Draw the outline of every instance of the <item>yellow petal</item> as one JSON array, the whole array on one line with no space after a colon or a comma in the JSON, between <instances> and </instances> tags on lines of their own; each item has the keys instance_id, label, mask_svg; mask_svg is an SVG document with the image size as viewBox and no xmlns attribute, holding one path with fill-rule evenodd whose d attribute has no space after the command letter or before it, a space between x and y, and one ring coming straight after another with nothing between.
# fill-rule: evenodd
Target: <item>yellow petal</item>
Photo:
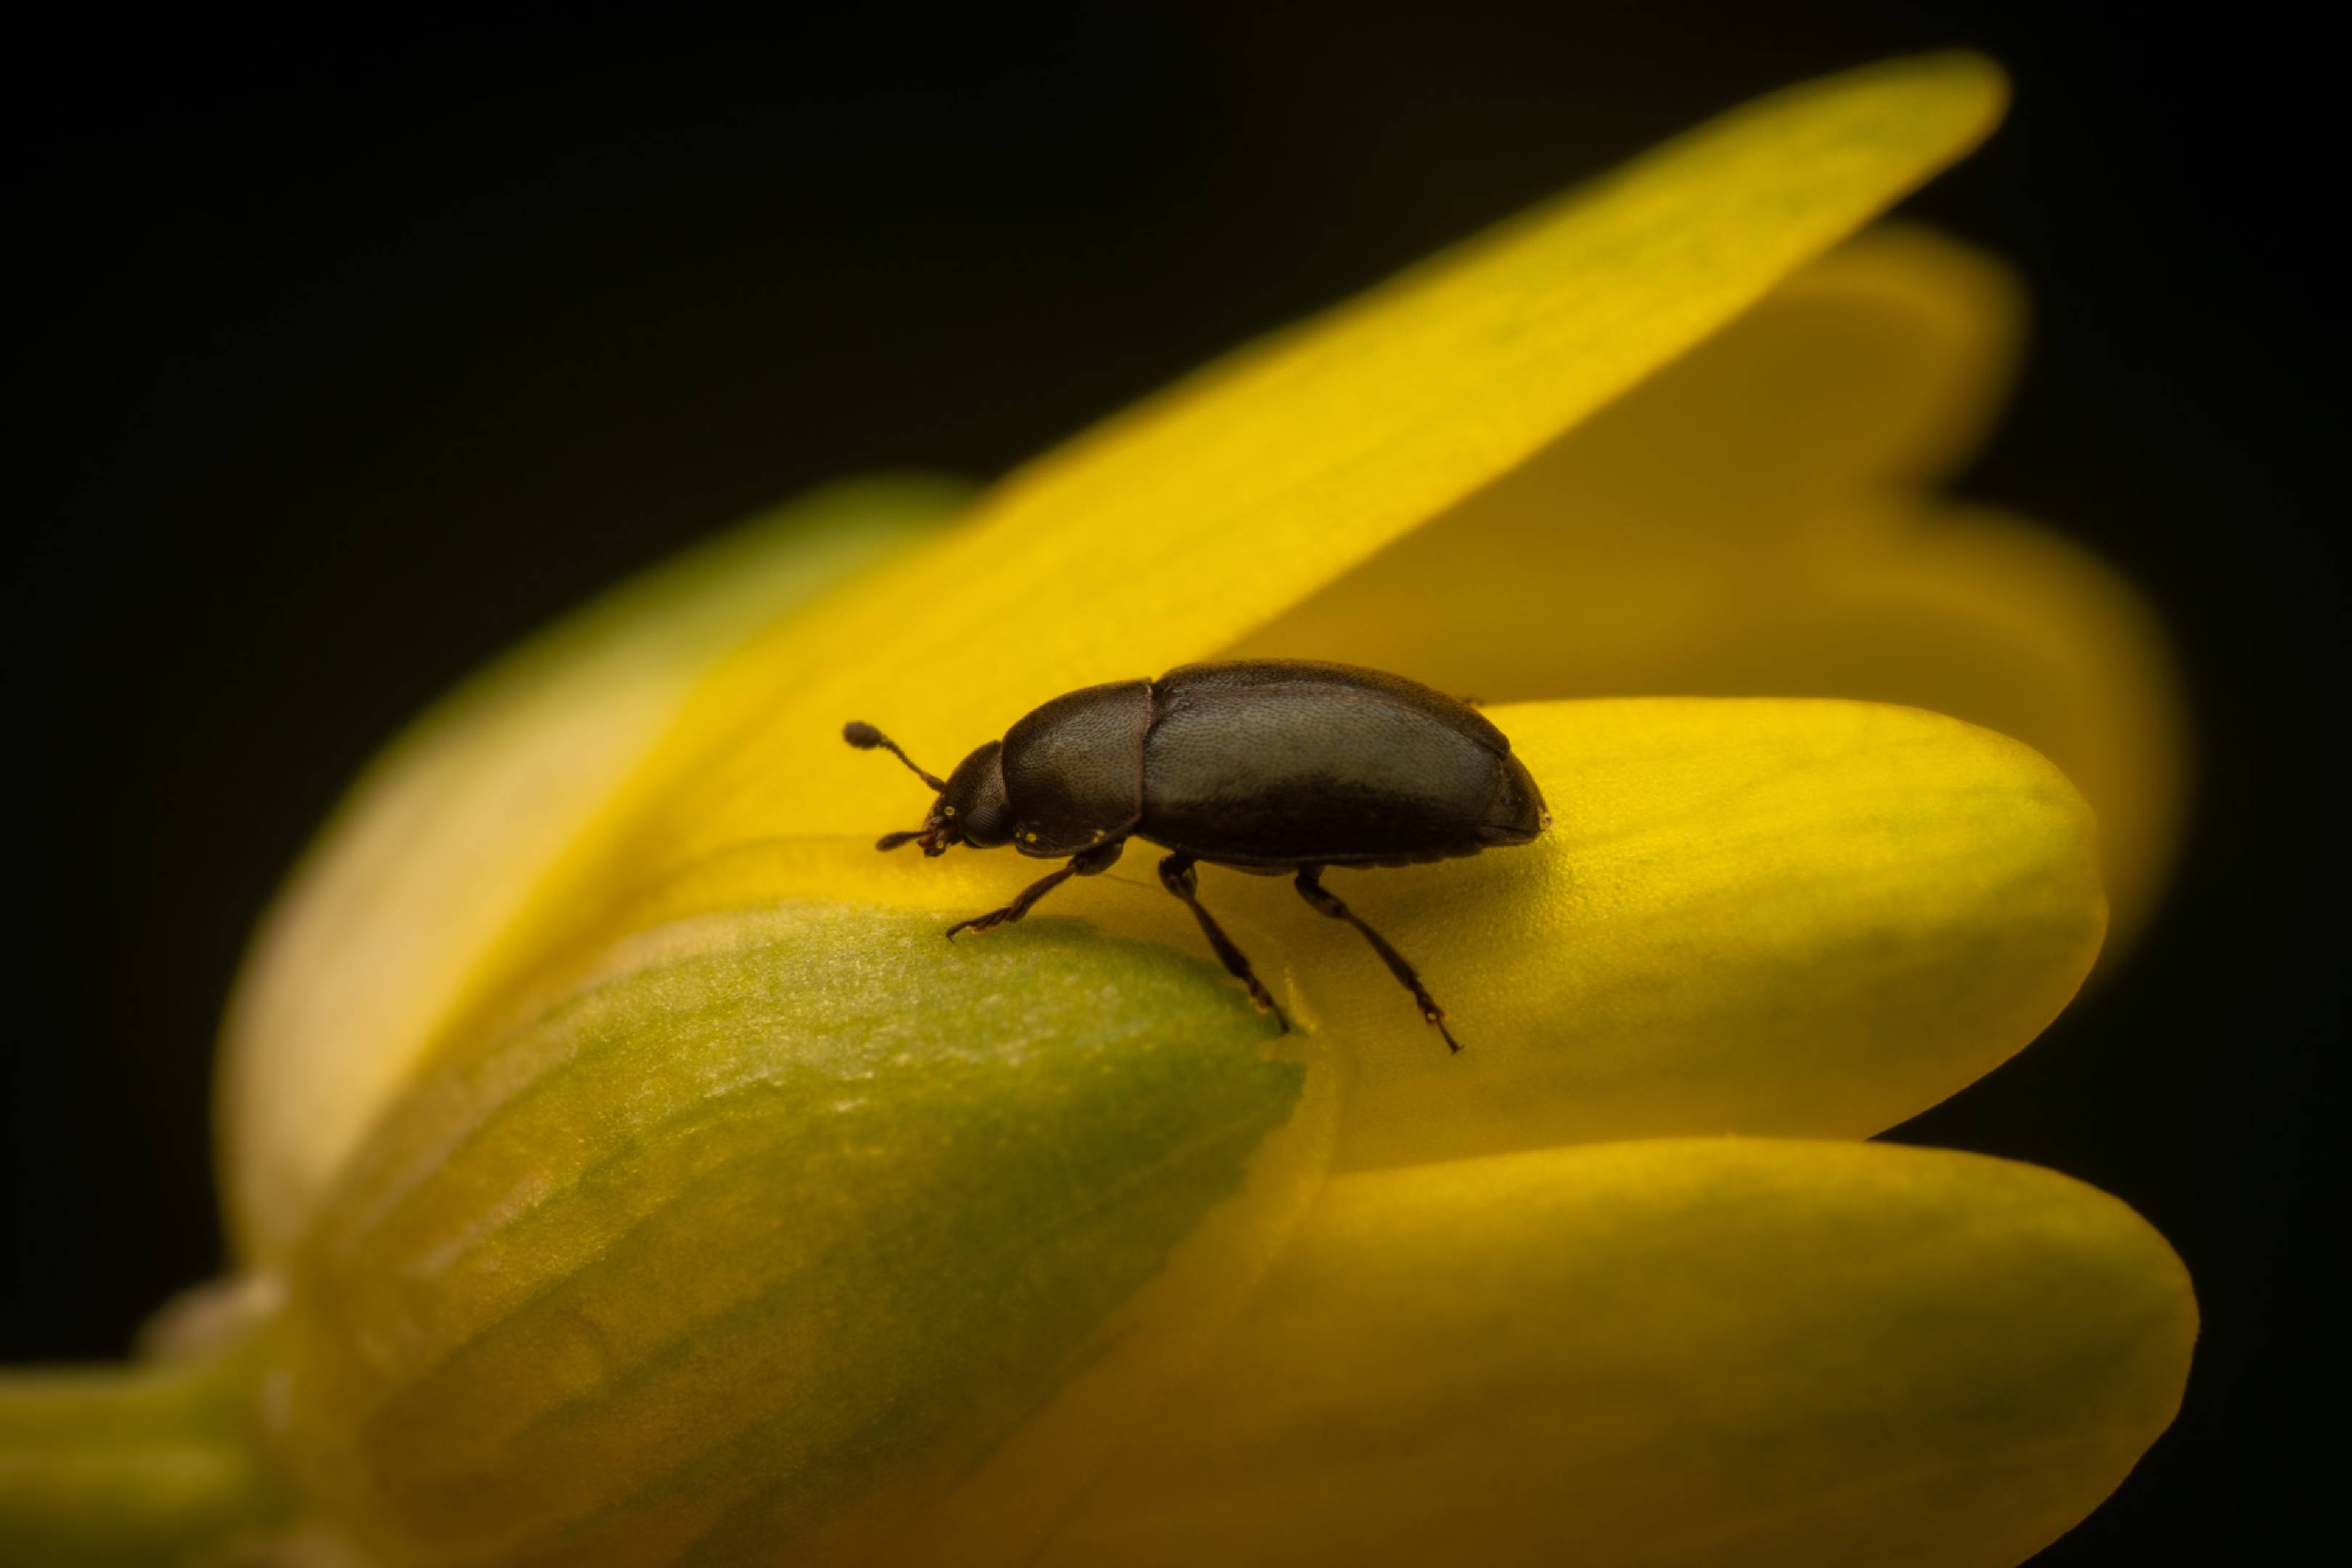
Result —
<instances>
[{"instance_id":1,"label":"yellow petal","mask_svg":"<svg viewBox=\"0 0 2352 1568\"><path fill-rule=\"evenodd\" d=\"M2152 912L2171 869L2183 828L2190 769L2183 686L2164 629L2142 595L2094 554L2035 524L1977 507L1854 507L1840 516L1853 544L1724 628L1730 647L1689 651L1680 677L1662 675L1651 689L1767 694L1808 690L1928 707L2021 739L2049 757L2085 795L2097 818L2105 882L2116 913L2108 946L2132 938Z\"/></svg>"},{"instance_id":2,"label":"yellow petal","mask_svg":"<svg viewBox=\"0 0 2352 1568\"><path fill-rule=\"evenodd\" d=\"M2081 798L2042 758L2005 738L1919 710L1835 702L1631 701L1532 705L1490 710L1546 793L1558 824L1536 845L1412 872L1334 873L1333 887L1417 963L1466 1047L1449 1058L1379 967L1336 926L1313 955L1311 1016L1352 1050L1342 1166L1381 1165L1570 1142L1717 1131L1813 1136L1866 1136L1934 1104L2020 1049L2055 1016L2089 971L2105 927L2092 822Z\"/></svg>"},{"instance_id":3,"label":"yellow petal","mask_svg":"<svg viewBox=\"0 0 2352 1568\"><path fill-rule=\"evenodd\" d=\"M1705 1132L1860 1137L1935 1104L2025 1046L2071 998L2097 953L2104 921L2092 820L2080 796L2047 762L2007 738L1917 710L1839 702L1664 700L1530 704L1489 710L1543 788L1558 821L1538 843L1423 868L1328 873L1326 884L1402 951L1443 1005L1465 1048L1451 1057L1355 932L1310 910L1286 881L1203 868L1200 894L1301 1024L1335 1047L1350 1079L1339 1153L1344 1167L1383 1165L1565 1142ZM845 897L932 910L945 922L1002 904L1045 868L1004 854L877 855L864 840L785 840L714 857L621 910L629 929L776 897ZM1105 932L1206 952L1189 914L1159 886L1150 847L1137 843L1112 871L1057 888L1034 915L1087 919Z\"/></svg>"},{"instance_id":4,"label":"yellow petal","mask_svg":"<svg viewBox=\"0 0 2352 1568\"><path fill-rule=\"evenodd\" d=\"M1931 229L1896 222L1867 232L1795 276L1727 336L1748 342L1751 359L1736 395L1749 403L1793 395L1824 412L1802 429L1785 424L1774 436L1783 448L1813 446L1834 478L1825 490L1857 479L1915 485L1943 479L1974 456L2007 401L2023 346L2026 302L2021 280L1998 258ZM1801 392L1785 368L1793 353L1808 357L1816 372ZM1735 422L1736 411L1702 410L1703 426L1714 431ZM1776 343L1758 319L1751 338L1739 329L1767 313L1779 316Z\"/></svg>"},{"instance_id":5,"label":"yellow petal","mask_svg":"<svg viewBox=\"0 0 2352 1568\"><path fill-rule=\"evenodd\" d=\"M2075 1523L2115 1487L2176 1413L2197 1320L2187 1278L2162 1239L2117 1201L2049 1172L1972 1156L1887 1147L1721 1141L1611 1145L1354 1176L1335 1183L1210 1367L1136 1426L1132 1441L1039 1562L1045 1565L1558 1563L1993 1568L2020 1562Z\"/></svg>"},{"instance_id":6,"label":"yellow petal","mask_svg":"<svg viewBox=\"0 0 2352 1568\"><path fill-rule=\"evenodd\" d=\"M325 1179L415 1060L462 981L530 887L563 852L676 714L690 685L718 651L953 512L967 494L946 481L911 479L843 485L811 497L617 591L504 659L433 710L376 762L342 803L267 917L234 995L226 1026L219 1105L226 1208L241 1252L266 1258L280 1253L305 1220Z\"/></svg>"},{"instance_id":7,"label":"yellow petal","mask_svg":"<svg viewBox=\"0 0 2352 1568\"><path fill-rule=\"evenodd\" d=\"M1636 694L1823 695L1902 702L1948 712L2021 738L2061 763L2098 812L2108 884L2125 935L2144 920L2163 883L2179 834L2187 767L2180 684L2157 618L2132 588L2086 552L2022 523L1904 499L1902 489L1941 470L1973 445L2005 379L2016 336L2017 300L2005 274L1963 248L1914 230L1871 236L1799 275L1741 321L1497 484L1379 555L1230 650L1242 657L1313 656L1372 664L1495 700Z\"/></svg>"},{"instance_id":8,"label":"yellow petal","mask_svg":"<svg viewBox=\"0 0 2352 1568\"><path fill-rule=\"evenodd\" d=\"M1747 574L1803 547L1822 508L1859 489L1916 485L1937 478L1974 449L2005 396L2021 345L2022 300L2015 279L1990 257L1929 231L1902 225L1872 230L1791 276L1743 315L1487 488L1371 559L1237 645L1244 654L1281 654L1375 636L1435 658L1475 657L1475 650L1450 647L1466 622L1458 607L1434 633L1358 625L1412 604L1413 623L1448 606L1420 574L1443 570L1444 589L1476 605L1496 591L1526 593L1525 578L1568 592L1580 616L1609 609L1591 579L1663 578L1684 594L1738 596L1758 587ZM1658 590L1614 619L1636 627L1658 609ZM1516 644L1541 638L1541 626L1517 628Z\"/></svg>"},{"instance_id":9,"label":"yellow petal","mask_svg":"<svg viewBox=\"0 0 2352 1568\"><path fill-rule=\"evenodd\" d=\"M1745 314L1513 470L1234 645L1237 656L1306 656L1330 647L1372 650L1457 685L1465 676L1515 683L1502 697L1579 695L1529 684L1566 668L1592 679L1608 672L1567 663L1588 642L1633 655L1771 591L1861 491L1874 494L1930 479L1973 447L2006 391L2019 346L2021 304L2014 279L1987 257L1925 230L1899 226L1874 230L1796 273Z\"/></svg>"},{"instance_id":10,"label":"yellow petal","mask_svg":"<svg viewBox=\"0 0 2352 1568\"><path fill-rule=\"evenodd\" d=\"M1193 1362L1295 1226L1327 1163L1332 1115L1298 1065L1264 1055L1271 1028L1206 961L1040 919L986 943L949 946L933 918L835 904L778 904L660 927L606 952L577 991L523 1027L419 1076L375 1124L293 1257L279 1334L278 1447L327 1514L383 1564L614 1563L640 1568L680 1561L940 1562L893 1544L978 1470L992 1501L975 1537L1034 1531L1066 1502L1127 1416Z\"/></svg>"},{"instance_id":11,"label":"yellow petal","mask_svg":"<svg viewBox=\"0 0 2352 1568\"><path fill-rule=\"evenodd\" d=\"M1215 649L1513 466L1745 310L1783 275L1841 238L1986 133L2003 99L1999 72L1977 56L1945 55L1895 62L1810 84L1737 110L1617 173L1419 267L1318 321L1246 350L1019 473L985 502L975 522L903 570L748 647L709 682L658 759L487 966L477 995L492 996L547 951L602 923L615 891L699 857L768 837L863 828L886 795L869 763L838 742L843 720L876 721L936 770L1055 693L1097 679L1149 674Z\"/></svg>"}]
</instances>

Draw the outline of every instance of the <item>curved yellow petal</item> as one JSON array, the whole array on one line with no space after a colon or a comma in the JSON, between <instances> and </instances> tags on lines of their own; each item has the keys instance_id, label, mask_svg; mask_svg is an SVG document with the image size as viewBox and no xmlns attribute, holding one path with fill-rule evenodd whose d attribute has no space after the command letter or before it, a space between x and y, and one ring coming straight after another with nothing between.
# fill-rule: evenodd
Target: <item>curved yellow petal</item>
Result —
<instances>
[{"instance_id":1,"label":"curved yellow petal","mask_svg":"<svg viewBox=\"0 0 2352 1568\"><path fill-rule=\"evenodd\" d=\"M944 480L909 478L845 484L822 491L615 591L490 668L419 720L354 785L268 912L246 963L226 1019L217 1104L226 1213L240 1252L259 1259L278 1256L304 1225L323 1183L415 1060L485 948L671 721L697 678L720 650L967 505L969 492Z\"/></svg>"},{"instance_id":2,"label":"curved yellow petal","mask_svg":"<svg viewBox=\"0 0 2352 1568\"><path fill-rule=\"evenodd\" d=\"M1571 460L1574 443L1388 552L1234 650L1244 656L1316 656L1367 663L1495 700L1643 694L1831 696L1910 704L1945 712L2019 738L2057 762L2091 802L2100 822L2102 860L2122 941L2144 924L2164 886L2183 829L2189 768L2183 689L2164 629L2139 593L2095 556L2042 528L1979 508L1919 502L1853 489L1800 517L1759 517L1726 494L1717 509L1650 510L1670 489L1632 487L1614 456ZM1693 465L1711 470L1712 448L1701 447Z\"/></svg>"},{"instance_id":3,"label":"curved yellow petal","mask_svg":"<svg viewBox=\"0 0 2352 1568\"><path fill-rule=\"evenodd\" d=\"M1748 403L1789 395L1819 400L1822 415L1809 423L1822 434L1824 463L1839 479L1926 485L1944 479L1975 456L2009 398L2024 345L2026 304L2023 284L2003 261L1972 246L1916 224L1891 223L1866 232L1793 277L1765 303L1780 310L1779 343L1765 340L1759 321L1744 395ZM1811 392L1798 392L1785 368L1792 356L1815 367ZM1780 439L1790 446L1805 440L1804 431L1785 428Z\"/></svg>"},{"instance_id":4,"label":"curved yellow petal","mask_svg":"<svg viewBox=\"0 0 2352 1568\"><path fill-rule=\"evenodd\" d=\"M1664 700L1519 705L1489 709L1547 794L1557 825L1535 844L1423 868L1328 873L1326 884L1403 952L1444 1005L1465 1049L1450 1056L1360 937L1307 908L1286 881L1202 868L1200 894L1301 1026L1330 1043L1349 1082L1339 1157L1343 1167L1378 1166L1567 1142L1705 1132L1857 1137L1878 1131L1937 1102L2019 1050L2057 1015L2092 965L2105 924L2092 819L2080 796L2051 764L2013 741L1930 712L1846 702ZM1003 904L1045 867L1004 854L878 855L863 840L773 840L709 859L621 908L626 929L781 897L843 898L933 910L939 924ZM1103 932L1206 953L1192 918L1157 882L1154 847L1137 842L1111 871L1057 888L1030 918L1085 919ZM903 816L904 800L879 809L875 827ZM889 769L884 785L919 795Z\"/></svg>"},{"instance_id":5,"label":"curved yellow petal","mask_svg":"<svg viewBox=\"0 0 2352 1568\"><path fill-rule=\"evenodd\" d=\"M1608 671L1568 664L1587 642L1638 653L1654 641L1665 646L1768 592L1852 515L1852 496L1930 481L1973 449L2006 394L2021 343L2022 300L2016 280L1991 258L1929 231L1901 225L1871 231L1794 274L1743 315L1507 474L1233 645L1237 656L1379 657L1505 698L1639 694L1594 689L1589 682ZM1541 684L1566 668L1588 682L1570 692Z\"/></svg>"},{"instance_id":6,"label":"curved yellow petal","mask_svg":"<svg viewBox=\"0 0 2352 1568\"><path fill-rule=\"evenodd\" d=\"M2138 591L2090 552L2033 523L1979 507L1853 506L1841 511L1853 546L1759 605L1730 637L1740 646L1695 653L1683 679L1662 678L1661 688L1762 694L1814 691L1928 707L2021 739L2055 762L2089 801L2097 818L2104 879L2115 911L2109 950L2132 939L2151 914L2169 876L2185 824L2191 765L2183 683L2165 629Z\"/></svg>"},{"instance_id":7,"label":"curved yellow petal","mask_svg":"<svg viewBox=\"0 0 2352 1568\"><path fill-rule=\"evenodd\" d=\"M1216 1358L1172 1400L1139 1419L1129 1445L1039 1561L1044 1568L1099 1564L1517 1564L1989 1568L2018 1563L2071 1527L2112 1490L2178 1410L2197 1320L2188 1279L2163 1239L2116 1200L2047 1171L1961 1154L1878 1146L1717 1141L1611 1145L1358 1175L1335 1182Z\"/></svg>"},{"instance_id":8,"label":"curved yellow petal","mask_svg":"<svg viewBox=\"0 0 2352 1568\"><path fill-rule=\"evenodd\" d=\"M376 1121L292 1258L277 1339L276 1446L324 1514L379 1564L615 1563L935 1561L900 1544L960 1487L984 1478L992 1504L970 1538L973 1550L1030 1537L1067 1502L1128 1416L1194 1362L1303 1214L1328 1162L1332 1111L1298 1064L1266 1057L1270 1027L1206 961L1045 921L950 948L931 917L836 904L774 903L658 927L604 952L568 996L468 1056L428 1068Z\"/></svg>"},{"instance_id":9,"label":"curved yellow petal","mask_svg":"<svg viewBox=\"0 0 2352 1568\"><path fill-rule=\"evenodd\" d=\"M601 930L615 893L699 857L777 835L857 830L883 799L871 767L837 741L843 720L874 720L937 770L1048 696L1092 680L1150 674L1217 648L1513 466L1739 313L1788 272L1842 237L1987 132L2004 95L1995 67L1957 53L1895 62L1797 88L1735 111L1612 175L1432 260L1319 320L1242 352L1018 473L987 500L972 524L892 576L748 646L712 677L660 755L486 967L476 994L486 1000L580 931Z\"/></svg>"},{"instance_id":10,"label":"curved yellow petal","mask_svg":"<svg viewBox=\"0 0 2352 1568\"><path fill-rule=\"evenodd\" d=\"M1931 233L1905 226L1870 233L1791 278L1756 309L1521 468L1234 646L1236 657L1326 657L1372 664L1497 700L1640 694L1839 696L1927 706L2019 737L2061 763L2097 810L2119 942L2144 922L2168 875L2182 826L2189 767L2182 687L2161 625L2132 587L2083 550L2012 519L1908 497L1972 450L2005 390L2018 345L2022 304L2014 280L1990 258Z\"/></svg>"},{"instance_id":11,"label":"curved yellow petal","mask_svg":"<svg viewBox=\"0 0 2352 1568\"><path fill-rule=\"evenodd\" d=\"M1334 874L1334 887L1416 963L1466 1046L1457 1058L1434 1047L1412 1010L1341 929L1324 936L1310 983L1314 1021L1352 1047L1342 1166L1382 1165L1571 1142L1717 1131L1811 1136L1866 1136L1934 1104L2020 1049L2057 1015L2092 965L2105 926L2092 822L2081 798L2046 761L2006 738L1915 710L1833 702L1628 701L1509 706L1490 710L1546 792L1558 825L1537 845L1410 873Z\"/></svg>"}]
</instances>

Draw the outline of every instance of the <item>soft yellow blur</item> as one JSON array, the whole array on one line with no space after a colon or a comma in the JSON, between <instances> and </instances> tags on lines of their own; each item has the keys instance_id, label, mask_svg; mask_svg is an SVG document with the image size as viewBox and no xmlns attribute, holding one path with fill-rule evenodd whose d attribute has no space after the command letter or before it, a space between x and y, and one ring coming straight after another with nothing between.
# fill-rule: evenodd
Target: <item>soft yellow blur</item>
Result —
<instances>
[{"instance_id":1,"label":"soft yellow blur","mask_svg":"<svg viewBox=\"0 0 2352 1568\"><path fill-rule=\"evenodd\" d=\"M2055 761L2089 798L2101 824L2104 868L2122 938L2136 932L2159 894L2179 833L2187 766L2179 680L2157 619L2133 589L2096 558L2032 524L1923 494L1972 452L2004 395L2021 330L2017 285L1990 259L1938 236L1900 227L1864 237L1792 278L1750 312L1507 477L1234 645L1234 655L1336 658L1386 668L1495 700L1636 694L1839 696L1919 705L2017 737Z\"/></svg>"},{"instance_id":2,"label":"soft yellow blur","mask_svg":"<svg viewBox=\"0 0 2352 1568\"><path fill-rule=\"evenodd\" d=\"M1038 1562L1048 1568L1214 1564L1577 1564L1580 1568L2008 1568L2056 1538L2115 1486L2177 1411L2198 1318L2187 1278L2160 1237L2115 1199L2046 1171L1967 1155L1877 1146L1723 1140L1555 1151L1349 1177L1337 1182L1216 1361L1145 1426Z\"/></svg>"}]
</instances>

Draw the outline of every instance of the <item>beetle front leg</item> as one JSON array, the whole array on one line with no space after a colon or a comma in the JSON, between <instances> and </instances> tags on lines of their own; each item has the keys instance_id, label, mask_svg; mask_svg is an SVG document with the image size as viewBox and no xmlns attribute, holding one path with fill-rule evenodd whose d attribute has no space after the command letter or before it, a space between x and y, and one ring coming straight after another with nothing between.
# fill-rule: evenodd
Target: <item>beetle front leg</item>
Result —
<instances>
[{"instance_id":1,"label":"beetle front leg","mask_svg":"<svg viewBox=\"0 0 2352 1568\"><path fill-rule=\"evenodd\" d=\"M1290 1026L1255 974L1248 960L1197 900L1197 876L1192 857L1179 853L1163 858L1158 868L1164 887L1192 910L1215 952L1229 972L1244 983L1255 1005L1262 1012L1272 1014L1286 1033Z\"/></svg>"},{"instance_id":2,"label":"beetle front leg","mask_svg":"<svg viewBox=\"0 0 2352 1568\"><path fill-rule=\"evenodd\" d=\"M1387 942L1320 883L1321 866L1301 867L1294 882L1302 898L1321 913L1350 924L1363 935L1396 977L1413 995L1426 1022L1436 1028L1453 1052L1462 1048L1445 1027L1446 1014L1424 987L1411 964Z\"/></svg>"},{"instance_id":3,"label":"beetle front leg","mask_svg":"<svg viewBox=\"0 0 2352 1568\"><path fill-rule=\"evenodd\" d=\"M1123 848L1124 839L1114 839L1080 852L1054 872L1025 888L1011 904L950 926L945 935L950 940L962 930L983 931L1021 919L1044 895L1071 877L1097 875L1118 860Z\"/></svg>"}]
</instances>

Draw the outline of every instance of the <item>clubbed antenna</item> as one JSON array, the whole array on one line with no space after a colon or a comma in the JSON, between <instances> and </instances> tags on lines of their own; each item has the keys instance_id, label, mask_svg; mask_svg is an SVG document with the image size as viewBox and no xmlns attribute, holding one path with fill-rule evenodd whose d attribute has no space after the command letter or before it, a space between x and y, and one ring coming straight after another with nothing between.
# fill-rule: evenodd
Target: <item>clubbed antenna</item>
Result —
<instances>
[{"instance_id":1,"label":"clubbed antenna","mask_svg":"<svg viewBox=\"0 0 2352 1568\"><path fill-rule=\"evenodd\" d=\"M944 793L947 784L918 765L893 742L873 726L863 721L852 721L845 725L842 731L845 742L859 750L887 749L935 791Z\"/></svg>"}]
</instances>

